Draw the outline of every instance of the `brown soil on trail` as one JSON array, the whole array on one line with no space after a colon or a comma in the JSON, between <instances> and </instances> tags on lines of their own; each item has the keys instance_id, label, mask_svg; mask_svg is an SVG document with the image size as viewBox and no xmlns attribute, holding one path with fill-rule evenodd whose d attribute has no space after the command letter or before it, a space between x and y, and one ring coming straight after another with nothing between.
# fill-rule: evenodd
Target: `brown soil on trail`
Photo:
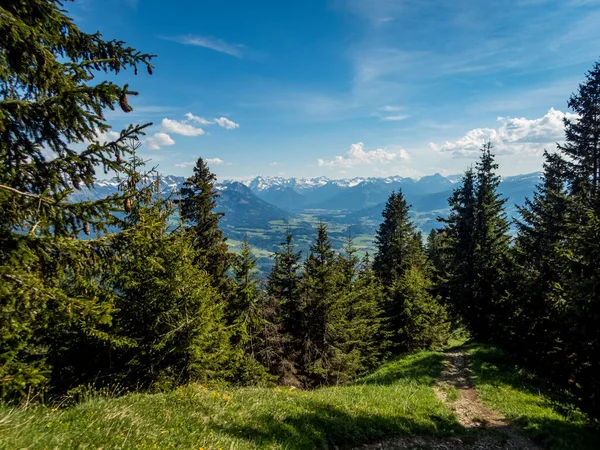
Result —
<instances>
[{"instance_id":1,"label":"brown soil on trail","mask_svg":"<svg viewBox=\"0 0 600 450\"><path fill-rule=\"evenodd\" d=\"M461 449L480 450L542 450L542 448L511 426L501 414L486 407L480 400L476 391L470 381L467 371L465 354L459 350L446 352L445 367L437 384L434 388L436 395L447 407L455 413L458 421L463 427L473 432L464 437L451 437L447 438L419 436L410 436L394 438L374 444L369 444L358 448L371 450L382 449L457 450Z\"/></svg>"}]
</instances>

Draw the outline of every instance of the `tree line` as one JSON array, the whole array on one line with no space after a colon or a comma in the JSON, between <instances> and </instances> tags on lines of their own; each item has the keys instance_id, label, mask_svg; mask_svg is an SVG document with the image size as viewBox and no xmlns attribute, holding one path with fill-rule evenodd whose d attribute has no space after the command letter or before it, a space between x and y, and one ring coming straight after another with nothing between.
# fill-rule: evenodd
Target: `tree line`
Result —
<instances>
[{"instance_id":1,"label":"tree line","mask_svg":"<svg viewBox=\"0 0 600 450\"><path fill-rule=\"evenodd\" d=\"M257 277L256 262L247 241L239 254L231 254L219 225L221 215L216 209L215 177L201 157L178 195L162 196L156 168L147 168L137 154L147 125L130 125L114 139L105 138L109 127L103 111L116 108L131 113L128 97L138 93L111 81L93 81L100 74L137 73L140 66L151 76L153 55L140 52L119 41L105 41L100 34L84 34L66 15L57 0L31 0L2 5L0 24L0 161L4 170L0 171L0 396L8 402L62 395L73 397L87 387L120 386L127 390L168 389L190 382L226 382L240 384L281 383L306 387L345 383L363 374L391 355L418 348L443 348L453 330L464 325L476 339L496 343L580 401L589 411L599 411L600 283L600 65L596 64L568 103L578 118L565 120L566 143L545 154L544 176L534 196L521 207L516 236L511 237L491 142L484 145L475 168L468 169L449 201L451 212L425 240L409 218L410 208L400 191L390 194L375 240L376 254L359 259L351 238L342 251L333 250L325 224L319 224L308 256L303 261L289 232L273 256L274 264L265 281ZM101 200L72 202L72 192L92 188L99 172L116 175L120 193Z\"/></svg>"}]
</instances>

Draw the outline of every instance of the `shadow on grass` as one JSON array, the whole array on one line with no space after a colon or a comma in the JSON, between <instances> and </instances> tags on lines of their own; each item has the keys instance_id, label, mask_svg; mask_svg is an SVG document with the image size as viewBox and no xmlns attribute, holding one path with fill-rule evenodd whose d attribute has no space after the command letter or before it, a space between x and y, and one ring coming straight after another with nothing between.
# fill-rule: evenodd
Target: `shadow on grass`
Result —
<instances>
[{"instance_id":1,"label":"shadow on grass","mask_svg":"<svg viewBox=\"0 0 600 450\"><path fill-rule=\"evenodd\" d=\"M358 385L366 384L369 385L391 385L396 383L400 380L414 380L421 384L433 385L439 376L443 368L444 355L439 353L418 351L411 354L404 354L385 364L382 368L367 376L352 383Z\"/></svg>"},{"instance_id":2,"label":"shadow on grass","mask_svg":"<svg viewBox=\"0 0 600 450\"><path fill-rule=\"evenodd\" d=\"M519 367L511 357L500 349L492 346L474 343L469 343L461 349L469 354L469 361L473 372L471 376L476 385L483 383L493 386L506 386L527 394L531 394L536 397L520 398L519 403L526 406L548 408L561 416L566 420L558 420L522 412L522 416L513 418L513 422L549 449L595 449L600 448L600 423L596 420L590 419L569 401L568 397L553 389L551 385L541 378Z\"/></svg>"},{"instance_id":3,"label":"shadow on grass","mask_svg":"<svg viewBox=\"0 0 600 450\"><path fill-rule=\"evenodd\" d=\"M574 423L551 419L543 418L530 417L526 418L518 419L513 422L522 429L535 440L541 444L548 450L594 450L600 448L600 430L596 427L590 425L578 423Z\"/></svg>"},{"instance_id":4,"label":"shadow on grass","mask_svg":"<svg viewBox=\"0 0 600 450\"><path fill-rule=\"evenodd\" d=\"M247 440L256 448L271 448L277 445L289 449L327 449L335 446L339 448L348 448L390 436L405 435L431 435L435 434L448 435L459 431L460 427L452 416L444 417L433 415L418 421L405 416L385 416L368 412L352 413L330 405L325 405L314 402L306 411L289 415L280 419L271 414L263 414L253 418L254 424L248 425L214 426L212 430Z\"/></svg>"}]
</instances>

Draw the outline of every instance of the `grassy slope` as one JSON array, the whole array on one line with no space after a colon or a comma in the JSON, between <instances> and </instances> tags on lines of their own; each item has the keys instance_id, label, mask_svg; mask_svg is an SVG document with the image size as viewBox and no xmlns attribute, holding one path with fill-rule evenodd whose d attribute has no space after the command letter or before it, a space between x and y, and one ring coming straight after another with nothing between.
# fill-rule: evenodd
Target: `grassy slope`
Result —
<instances>
[{"instance_id":1,"label":"grassy slope","mask_svg":"<svg viewBox=\"0 0 600 450\"><path fill-rule=\"evenodd\" d=\"M597 423L590 420L586 415L564 400L558 401L556 393L551 391L543 382L512 363L502 351L494 347L472 344L467 347L474 383L482 401L489 407L499 411L530 435L549 449L573 450L594 449L600 448L600 434Z\"/></svg>"},{"instance_id":2,"label":"grassy slope","mask_svg":"<svg viewBox=\"0 0 600 450\"><path fill-rule=\"evenodd\" d=\"M436 398L431 388L442 368L442 354L433 352L417 352L398 358L351 386L326 388L308 392L279 388L271 389L245 388L222 392L212 391L198 385L190 385L173 392L161 394L132 394L120 398L91 400L63 410L54 410L44 407L25 410L0 407L0 448L58 448L62 449L85 448L112 448L251 449L302 449L346 447L394 434L428 434L458 431L454 417Z\"/></svg>"}]
</instances>

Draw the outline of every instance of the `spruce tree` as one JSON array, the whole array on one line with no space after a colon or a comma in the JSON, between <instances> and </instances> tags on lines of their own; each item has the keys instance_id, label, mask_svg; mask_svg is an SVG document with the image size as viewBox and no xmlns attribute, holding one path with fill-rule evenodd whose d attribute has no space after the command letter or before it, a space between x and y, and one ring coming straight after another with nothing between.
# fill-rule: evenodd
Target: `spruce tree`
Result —
<instances>
[{"instance_id":1,"label":"spruce tree","mask_svg":"<svg viewBox=\"0 0 600 450\"><path fill-rule=\"evenodd\" d=\"M397 192L392 192L382 213L383 220L378 229L375 240L377 250L374 261L374 269L384 285L389 288L413 262L413 258L418 251L414 225L409 216L409 206L404 198L401 189Z\"/></svg>"},{"instance_id":2,"label":"spruce tree","mask_svg":"<svg viewBox=\"0 0 600 450\"><path fill-rule=\"evenodd\" d=\"M268 378L265 367L258 362L258 354L266 349L263 340L264 330L267 325L262 302L262 297L258 284L256 264L257 259L252 252L246 236L243 243L240 254L234 257L232 267L236 286L230 297L230 301L228 309L228 320L231 325L233 345L236 351L235 372L235 382L248 383L259 381Z\"/></svg>"},{"instance_id":3,"label":"spruce tree","mask_svg":"<svg viewBox=\"0 0 600 450\"><path fill-rule=\"evenodd\" d=\"M567 105L577 114L577 119L565 119L565 144L557 147L568 163L567 182L570 188L568 221L569 231L565 254L568 260L568 273L567 290L570 294L569 309L569 339L567 343L567 351L571 356L571 365L574 369L572 374L573 384L579 386L578 395L586 399L586 407L596 412L600 411L600 383L597 375L600 370L600 363L597 356L600 351L600 337L598 333L598 324L600 320L600 265L598 256L600 252L600 241L598 237L600 218L600 63L597 62L587 74L585 82L580 85L578 91L571 96Z\"/></svg>"},{"instance_id":4,"label":"spruce tree","mask_svg":"<svg viewBox=\"0 0 600 450\"><path fill-rule=\"evenodd\" d=\"M506 201L498 192L500 178L495 172L499 166L494 162L491 143L483 145L481 159L477 164L477 183L475 193L476 206L475 213L473 268L475 275L472 303L466 305L465 318L470 329L478 338L489 339L495 334L502 334L502 323L504 319L501 315L500 303L506 292L506 273L510 268L509 255L509 247L510 239L507 233L508 227L504 205Z\"/></svg>"},{"instance_id":5,"label":"spruce tree","mask_svg":"<svg viewBox=\"0 0 600 450\"><path fill-rule=\"evenodd\" d=\"M335 370L334 361L337 357L337 351L334 344L338 333L343 325L339 324L341 312L338 307L341 300L339 289L339 272L334 250L327 234L326 224L320 223L317 230L317 236L310 248L310 253L304 264L301 282L300 307L300 325L301 329L300 348L300 359L301 369L316 382L325 383L331 380L332 374Z\"/></svg>"},{"instance_id":6,"label":"spruce tree","mask_svg":"<svg viewBox=\"0 0 600 450\"><path fill-rule=\"evenodd\" d=\"M346 246L346 259L341 267L346 267L346 273L353 272L344 284L345 301L343 307L347 315L347 339L344 345L346 353L356 352L358 356L356 368L348 374L349 378L359 375L374 367L381 359L385 357L389 348L388 334L386 330L384 312L384 292L383 287L374 272L367 254L360 263L354 255L355 251L351 241ZM354 268L350 269L353 264Z\"/></svg>"},{"instance_id":7,"label":"spruce tree","mask_svg":"<svg viewBox=\"0 0 600 450\"><path fill-rule=\"evenodd\" d=\"M225 238L219 227L219 219L225 214L214 211L217 205L215 200L220 196L215 188L216 177L202 158L198 158L194 170L194 174L185 181L181 191L181 205L180 212L182 220L186 227L194 233L194 244L197 250L196 264L200 268L207 271L210 275L216 288L222 291L228 291L230 284L226 273L230 266L231 260Z\"/></svg>"},{"instance_id":8,"label":"spruce tree","mask_svg":"<svg viewBox=\"0 0 600 450\"><path fill-rule=\"evenodd\" d=\"M472 306L474 299L474 285L476 277L474 269L474 259L475 243L474 234L476 209L475 188L475 173L471 167L464 174L460 187L454 190L453 195L449 198L450 213L447 219L439 218L437 219L446 225L442 228L443 242L442 250L448 263L439 268L445 272L441 276L447 280L443 289L439 292L448 296L444 301L452 307L455 317L460 316Z\"/></svg>"},{"instance_id":9,"label":"spruce tree","mask_svg":"<svg viewBox=\"0 0 600 450\"><path fill-rule=\"evenodd\" d=\"M571 96L568 102L568 106L578 117L571 119L567 117L564 119L566 143L557 147L569 162L569 173L568 177L571 182L573 193L587 197L588 201L599 192L600 188L600 62L596 62L591 70L587 73L585 82L580 85L578 91Z\"/></svg>"},{"instance_id":10,"label":"spruce tree","mask_svg":"<svg viewBox=\"0 0 600 450\"><path fill-rule=\"evenodd\" d=\"M396 341L400 343L402 349L406 350L431 348L440 349L447 343L450 336L450 323L446 309L437 298L431 294L432 286L431 280L421 266L414 265L407 269L397 283L393 294L401 299L401 309L397 322Z\"/></svg>"},{"instance_id":11,"label":"spruce tree","mask_svg":"<svg viewBox=\"0 0 600 450\"><path fill-rule=\"evenodd\" d=\"M126 169L120 164L129 153L126 140L138 138L144 126L128 126L118 137L107 142L98 136L110 130L103 111L120 107L125 113L132 110L127 98L137 93L112 81L95 82L96 74L117 74L122 70L144 67L152 73L151 55L142 53L116 40L105 41L100 33L88 34L81 31L65 13L59 0L29 0L25 2L4 2L1 8L0 33L1 58L0 147L0 322L11 325L2 327L0 339L0 389L3 396L15 398L52 384L51 373L61 372L60 364L72 364L62 358L63 336L83 335L90 339L112 340L106 330L114 311L112 294L98 284L100 266L109 252L106 239L79 240L80 235L94 232L101 235L107 224L114 223L112 215L125 201L117 196L99 201L72 202L69 197L75 190L93 187L97 171L123 173Z\"/></svg>"},{"instance_id":12,"label":"spruce tree","mask_svg":"<svg viewBox=\"0 0 600 450\"><path fill-rule=\"evenodd\" d=\"M282 319L284 329L296 343L300 337L299 318L298 314L299 308L300 278L299 270L300 266L301 252L295 250L293 242L293 235L288 231L285 242L281 243L281 249L274 254L274 264L267 280L267 293L279 300L281 307Z\"/></svg>"},{"instance_id":13,"label":"spruce tree","mask_svg":"<svg viewBox=\"0 0 600 450\"><path fill-rule=\"evenodd\" d=\"M295 250L292 233L287 232L285 242L280 243L280 250L274 254L274 263L267 280L266 293L263 297L263 308L266 313L268 326L265 330L265 340L270 342L269 346L271 357L262 359L270 370L280 376L283 382L289 385L301 385L296 377L297 371L297 360L299 356L302 339L302 333L300 309L300 266L301 252Z\"/></svg>"},{"instance_id":14,"label":"spruce tree","mask_svg":"<svg viewBox=\"0 0 600 450\"><path fill-rule=\"evenodd\" d=\"M209 276L194 264L195 251L190 232L181 228L169 233L169 224L174 211L171 200L157 197L156 187L159 180L157 176L156 181L146 185L129 181L127 190L132 191L132 207L124 222L124 231L115 238L117 268L109 281L117 295L115 306L119 309L114 315L114 328L130 344L113 351L111 357L116 363L111 377L129 386L167 388L191 381L203 381L226 377L226 362L230 355L224 317L224 303L220 295L211 285Z\"/></svg>"},{"instance_id":15,"label":"spruce tree","mask_svg":"<svg viewBox=\"0 0 600 450\"><path fill-rule=\"evenodd\" d=\"M565 241L570 234L567 226L569 203L566 179L567 163L559 154L544 152L545 158L543 180L538 186L532 200L526 199L524 207L518 207L521 219L516 222L518 233L513 250L515 265L511 279L514 284L511 290L511 320L506 325L507 331L511 331L509 346L533 367L549 370L549 374L564 374L565 311L568 300L565 296L565 282L566 260L563 255L565 251Z\"/></svg>"}]
</instances>

